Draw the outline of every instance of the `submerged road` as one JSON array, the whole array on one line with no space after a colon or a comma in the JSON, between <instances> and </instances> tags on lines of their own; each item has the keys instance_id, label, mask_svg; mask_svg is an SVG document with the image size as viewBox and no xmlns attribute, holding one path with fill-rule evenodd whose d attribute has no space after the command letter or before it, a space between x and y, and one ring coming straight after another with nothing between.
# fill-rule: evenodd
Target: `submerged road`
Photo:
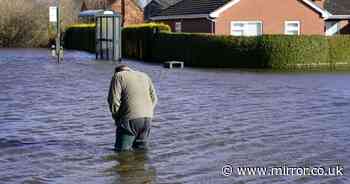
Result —
<instances>
[{"instance_id":1,"label":"submerged road","mask_svg":"<svg viewBox=\"0 0 350 184\"><path fill-rule=\"evenodd\" d=\"M209 183L218 184L225 183L250 184L271 183L350 184L350 176L347 171L350 166L350 73L277 73L214 69L208 70L186 68L182 70L168 70L159 65L147 64L140 62L123 60L132 67L148 73L154 81L159 97L159 103L154 121L160 127L154 127L151 132L150 149L147 153L142 152L118 154L112 152L115 128L109 113L106 99L110 80L115 64L111 62L94 61L94 55L81 52L66 51L65 61L59 65L50 57L48 50L36 49L1 49L0 57L0 183L66 183L132 184L143 183ZM222 167L229 163L233 168L247 166L254 167L269 167L285 165L292 167L331 167L339 164L345 168L345 175L336 177L322 176L240 176L236 173L226 177L221 174Z\"/></svg>"}]
</instances>

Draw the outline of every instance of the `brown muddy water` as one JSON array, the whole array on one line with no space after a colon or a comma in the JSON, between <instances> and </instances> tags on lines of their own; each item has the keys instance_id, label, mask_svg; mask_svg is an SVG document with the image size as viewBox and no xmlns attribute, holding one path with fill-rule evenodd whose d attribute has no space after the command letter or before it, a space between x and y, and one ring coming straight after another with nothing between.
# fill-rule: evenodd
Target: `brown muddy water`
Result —
<instances>
[{"instance_id":1,"label":"brown muddy water","mask_svg":"<svg viewBox=\"0 0 350 184\"><path fill-rule=\"evenodd\" d=\"M350 184L350 176L348 170L350 163L350 73L277 73L214 69L210 70L186 68L182 70L169 70L157 65L134 61L123 60L134 68L148 73L154 80L159 97L154 123L160 126L152 128L149 152L113 153L114 135L115 127L108 111L106 97L115 62L94 61L94 56L83 52L67 51L64 63L57 65L45 49L1 49L0 56L0 184L22 183L93 184L181 183L246 184L278 183L343 184ZM268 167L286 165L291 167L316 166L328 167L338 165L344 166L344 176L238 176L237 172L227 177L221 173L222 167L228 163L234 167L245 166Z\"/></svg>"}]
</instances>

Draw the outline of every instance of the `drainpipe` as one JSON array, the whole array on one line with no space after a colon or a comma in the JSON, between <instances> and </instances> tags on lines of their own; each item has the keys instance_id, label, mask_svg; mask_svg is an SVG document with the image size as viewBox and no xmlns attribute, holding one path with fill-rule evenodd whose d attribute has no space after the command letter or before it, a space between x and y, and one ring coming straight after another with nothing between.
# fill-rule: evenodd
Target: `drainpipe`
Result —
<instances>
[{"instance_id":1,"label":"drainpipe","mask_svg":"<svg viewBox=\"0 0 350 184\"><path fill-rule=\"evenodd\" d=\"M122 17L121 26L124 27L125 17L125 0L121 0L121 15Z\"/></svg>"}]
</instances>

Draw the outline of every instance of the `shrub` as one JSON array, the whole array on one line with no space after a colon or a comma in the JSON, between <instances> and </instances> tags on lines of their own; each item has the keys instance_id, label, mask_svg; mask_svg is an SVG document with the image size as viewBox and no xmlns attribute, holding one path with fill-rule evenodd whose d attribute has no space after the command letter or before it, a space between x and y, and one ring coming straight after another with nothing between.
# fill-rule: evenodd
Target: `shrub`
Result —
<instances>
[{"instance_id":1,"label":"shrub","mask_svg":"<svg viewBox=\"0 0 350 184\"><path fill-rule=\"evenodd\" d=\"M169 33L159 33L156 37L152 46L154 59L158 61L173 60L177 60L184 61L187 66L214 67L259 67L255 63L257 62L258 56L254 54L257 47L257 37L250 37L246 38L242 37L220 36L215 36L204 34Z\"/></svg>"},{"instance_id":2,"label":"shrub","mask_svg":"<svg viewBox=\"0 0 350 184\"><path fill-rule=\"evenodd\" d=\"M45 47L48 45L49 39L53 39L52 30L52 24L49 23L49 16L48 9L53 3L49 1L39 0L0 0L0 47ZM77 0L61 0L61 1L62 31L66 25L71 24L77 20L81 5L81 2Z\"/></svg>"},{"instance_id":3,"label":"shrub","mask_svg":"<svg viewBox=\"0 0 350 184\"><path fill-rule=\"evenodd\" d=\"M96 39L95 31L96 27L95 24L77 24L68 26L65 32L64 40L64 44L65 48L69 49L84 50L90 52L95 52L96 48L96 43L95 39Z\"/></svg>"},{"instance_id":4,"label":"shrub","mask_svg":"<svg viewBox=\"0 0 350 184\"><path fill-rule=\"evenodd\" d=\"M259 40L259 49L261 56L262 61L267 68L282 69L291 69L300 67L305 68L309 68L313 67L317 65L322 65L327 64L323 67L330 67L329 63L328 52L329 51L327 38L323 36L297 36L275 35L269 35L267 36L262 36Z\"/></svg>"},{"instance_id":5,"label":"shrub","mask_svg":"<svg viewBox=\"0 0 350 184\"><path fill-rule=\"evenodd\" d=\"M324 63L328 62L328 43L326 37L318 36L286 36L280 35L253 37L212 36L214 35L197 34L175 33L161 33L156 36L153 46L154 59L158 61L175 60L179 60L184 61L187 66L214 67L249 68L270 68L283 69L292 68L299 65L306 67L313 66L314 63Z\"/></svg>"},{"instance_id":6,"label":"shrub","mask_svg":"<svg viewBox=\"0 0 350 184\"><path fill-rule=\"evenodd\" d=\"M168 25L162 24L150 23L146 23L148 24L142 24L129 26L122 29L122 54L124 57L128 57L137 59L146 60L150 60L152 57L152 47L151 47L153 40L154 36L153 35L157 32L170 32L170 28Z\"/></svg>"},{"instance_id":7,"label":"shrub","mask_svg":"<svg viewBox=\"0 0 350 184\"><path fill-rule=\"evenodd\" d=\"M46 22L42 20L47 20L43 11L44 10L42 5L28 0L1 0L0 11L0 47L35 47L45 45L48 39L47 34L47 29L45 23Z\"/></svg>"},{"instance_id":8,"label":"shrub","mask_svg":"<svg viewBox=\"0 0 350 184\"><path fill-rule=\"evenodd\" d=\"M340 68L344 65L350 65L350 36L346 35L340 35L338 36L330 37L328 38L329 44L329 59L332 66L332 67L336 68ZM337 65L338 62L341 65Z\"/></svg>"},{"instance_id":9,"label":"shrub","mask_svg":"<svg viewBox=\"0 0 350 184\"><path fill-rule=\"evenodd\" d=\"M307 70L314 69L336 69L350 67L350 36L336 36L332 37L318 36L297 36L275 35L268 35L256 37L243 37L221 36L206 34L182 33L171 33L168 25L151 23L126 27L122 31L122 47L123 57L138 59L150 62L162 62L172 60L177 60L184 61L186 66L205 67L253 68L265 68L282 70L287 69ZM66 34L66 42L67 48L87 50L93 52L95 49L95 25L76 25L68 27Z\"/></svg>"}]
</instances>

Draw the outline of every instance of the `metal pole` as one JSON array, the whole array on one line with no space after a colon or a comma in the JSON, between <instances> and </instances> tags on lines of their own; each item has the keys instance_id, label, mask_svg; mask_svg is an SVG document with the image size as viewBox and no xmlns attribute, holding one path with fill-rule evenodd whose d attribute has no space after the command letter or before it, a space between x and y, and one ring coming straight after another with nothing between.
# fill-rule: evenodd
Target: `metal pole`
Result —
<instances>
[{"instance_id":1,"label":"metal pole","mask_svg":"<svg viewBox=\"0 0 350 184\"><path fill-rule=\"evenodd\" d=\"M112 50L113 48L112 53L112 59L113 61L117 60L115 58L115 53L116 55L115 50L115 16L113 16L112 19Z\"/></svg>"},{"instance_id":2,"label":"metal pole","mask_svg":"<svg viewBox=\"0 0 350 184\"><path fill-rule=\"evenodd\" d=\"M99 36L100 42L100 58L102 61L103 57L103 50L102 47L103 47L102 43L103 45L102 41L103 37L102 39L102 21L103 17L101 17L103 16L99 17L100 21L100 33L99 31L100 35L100 38Z\"/></svg>"},{"instance_id":3,"label":"metal pole","mask_svg":"<svg viewBox=\"0 0 350 184\"><path fill-rule=\"evenodd\" d=\"M60 51L61 47L60 38L61 40L60 35L61 37L60 30L60 0L57 0L57 32L56 45L57 61L59 64L60 62Z\"/></svg>"},{"instance_id":4,"label":"metal pole","mask_svg":"<svg viewBox=\"0 0 350 184\"><path fill-rule=\"evenodd\" d=\"M107 60L109 60L109 37L108 30L109 32L108 27L109 21L109 17L107 17L105 18L106 22L106 40L107 38L106 42L107 54L106 52L107 56Z\"/></svg>"},{"instance_id":5,"label":"metal pole","mask_svg":"<svg viewBox=\"0 0 350 184\"><path fill-rule=\"evenodd\" d=\"M119 25L118 38L118 42L119 56L118 55L119 62L122 62L122 26L120 21L119 20Z\"/></svg>"},{"instance_id":6,"label":"metal pole","mask_svg":"<svg viewBox=\"0 0 350 184\"><path fill-rule=\"evenodd\" d=\"M95 48L96 46L95 50L96 60L98 59L98 54L99 48L98 47L99 43L98 40L99 42L98 37L98 19L99 18L95 17L95 23L96 27L95 30L96 28L95 33L95 38L96 42L95 45L96 43Z\"/></svg>"}]
</instances>

